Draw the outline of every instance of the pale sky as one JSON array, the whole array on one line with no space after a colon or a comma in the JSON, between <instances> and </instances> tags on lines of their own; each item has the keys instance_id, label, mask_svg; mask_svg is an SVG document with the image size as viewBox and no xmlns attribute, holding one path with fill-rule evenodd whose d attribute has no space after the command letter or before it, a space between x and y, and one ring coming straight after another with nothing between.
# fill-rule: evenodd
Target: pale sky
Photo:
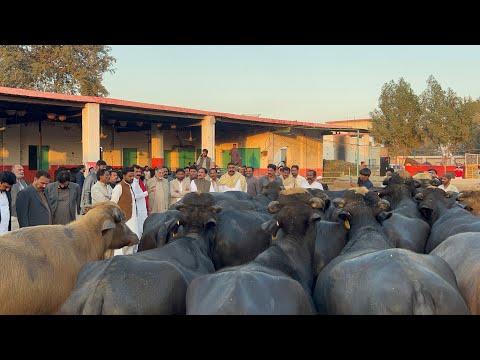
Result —
<instances>
[{"instance_id":1,"label":"pale sky","mask_svg":"<svg viewBox=\"0 0 480 360\"><path fill-rule=\"evenodd\" d=\"M373 46L321 45L300 46L232 45L180 45L176 46L166 45L114 45L111 54L117 60L115 74L105 76L104 83L112 98L196 109L281 119L314 122L367 118L378 105L378 99L383 85L393 79L396 83L401 76L410 84L418 96L425 88L428 77L432 74L445 90L450 87L461 97L480 98L480 46L414 45Z\"/></svg>"}]
</instances>

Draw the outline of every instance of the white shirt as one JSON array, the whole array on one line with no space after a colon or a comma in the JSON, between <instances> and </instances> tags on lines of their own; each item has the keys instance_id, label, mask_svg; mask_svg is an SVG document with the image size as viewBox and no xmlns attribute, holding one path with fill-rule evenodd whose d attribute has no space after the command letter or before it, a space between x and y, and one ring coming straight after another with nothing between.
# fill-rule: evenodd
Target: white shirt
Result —
<instances>
[{"instance_id":1,"label":"white shirt","mask_svg":"<svg viewBox=\"0 0 480 360\"><path fill-rule=\"evenodd\" d=\"M2 234L8 231L8 227L10 218L10 213L9 204L6 192L2 191L1 193L0 191L0 210L1 214L0 229L0 234Z\"/></svg>"},{"instance_id":2,"label":"white shirt","mask_svg":"<svg viewBox=\"0 0 480 360\"><path fill-rule=\"evenodd\" d=\"M137 206L138 216L141 217L145 217L145 219L148 215L147 212L146 201L145 199L148 195L148 191L143 191L139 185L139 181L136 177L135 179L134 177L132 185L132 189L135 195L135 198L137 202Z\"/></svg>"},{"instance_id":3,"label":"white shirt","mask_svg":"<svg viewBox=\"0 0 480 360\"><path fill-rule=\"evenodd\" d=\"M458 193L459 191L456 186L455 186L450 183L446 189L444 185L444 184L439 185L438 188L444 190L445 192L450 191L456 192Z\"/></svg>"},{"instance_id":4,"label":"white shirt","mask_svg":"<svg viewBox=\"0 0 480 360\"><path fill-rule=\"evenodd\" d=\"M137 223L137 210L136 203L133 191L130 185L129 187L132 200L132 217L125 223L132 231L136 233L139 238L141 237L138 230ZM118 204L119 199L122 194L122 187L120 183L118 183L113 190L112 193L111 201L112 201Z\"/></svg>"},{"instance_id":5,"label":"white shirt","mask_svg":"<svg viewBox=\"0 0 480 360\"><path fill-rule=\"evenodd\" d=\"M243 191L241 186L241 182L239 178L236 183L234 188L231 188L225 185L219 185L219 192L236 191ZM247 186L246 189L247 191ZM245 192L247 192L246 190Z\"/></svg>"},{"instance_id":6,"label":"white shirt","mask_svg":"<svg viewBox=\"0 0 480 360\"><path fill-rule=\"evenodd\" d=\"M190 184L190 192L197 192L198 190L197 188L194 180L192 180ZM210 190L208 191L212 192L216 192L212 183L210 185Z\"/></svg>"},{"instance_id":7,"label":"white shirt","mask_svg":"<svg viewBox=\"0 0 480 360\"><path fill-rule=\"evenodd\" d=\"M109 184L105 184L99 181L92 186L91 192L92 200L92 204L94 204L100 202L110 201L112 193L112 189L110 185Z\"/></svg>"},{"instance_id":8,"label":"white shirt","mask_svg":"<svg viewBox=\"0 0 480 360\"><path fill-rule=\"evenodd\" d=\"M301 183L301 187L306 189L310 188L314 188L318 189L323 190L323 186L319 182L315 181L314 180L312 184L309 184L307 180L305 180Z\"/></svg>"}]
</instances>

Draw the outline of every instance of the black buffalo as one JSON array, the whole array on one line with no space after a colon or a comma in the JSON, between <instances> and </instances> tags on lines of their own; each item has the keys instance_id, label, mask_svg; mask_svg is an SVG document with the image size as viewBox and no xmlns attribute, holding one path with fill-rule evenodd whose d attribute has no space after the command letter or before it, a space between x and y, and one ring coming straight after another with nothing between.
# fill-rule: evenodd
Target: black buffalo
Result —
<instances>
[{"instance_id":1,"label":"black buffalo","mask_svg":"<svg viewBox=\"0 0 480 360\"><path fill-rule=\"evenodd\" d=\"M454 193L445 191L437 188L426 188L419 192L415 197L418 202L418 206L420 210L428 220L431 226L431 230L426 247L425 252L429 253L450 236L460 233L467 232L480 232L480 219L466 210L456 205L456 201L453 199Z\"/></svg>"},{"instance_id":2,"label":"black buffalo","mask_svg":"<svg viewBox=\"0 0 480 360\"><path fill-rule=\"evenodd\" d=\"M197 276L214 272L214 267L211 259L213 250L212 245L215 232L215 221L213 215L221 210L210 194L189 193L185 195L183 203L176 205L180 215L180 223L184 228L184 236L163 247L126 256L116 256L109 260L89 263L81 269L75 289L60 310L60 314L185 314L185 294L189 283Z\"/></svg>"},{"instance_id":3,"label":"black buffalo","mask_svg":"<svg viewBox=\"0 0 480 360\"><path fill-rule=\"evenodd\" d=\"M279 196L278 200L269 204L268 208L270 212L274 214L274 218L265 224L264 228L276 237L280 228L282 232L269 248L256 257L253 261L243 265L222 270L213 274L195 279L188 288L186 301L187 305L187 314L314 314L315 310L311 296L311 290L314 282L313 263L316 230L315 221L321 218L313 209L325 207L323 200L314 197L303 189L289 189Z\"/></svg>"},{"instance_id":4,"label":"black buffalo","mask_svg":"<svg viewBox=\"0 0 480 360\"><path fill-rule=\"evenodd\" d=\"M343 209L339 216L345 221L346 226L350 227L347 244L340 254L323 269L317 279L314 294L315 303L319 314L468 314L468 309L458 290L454 274L446 262L437 256L418 254L408 250L395 248L384 232L376 217L391 205L386 200L382 200L373 192L367 192L365 188L346 192L345 199L334 199L334 205Z\"/></svg>"}]
</instances>

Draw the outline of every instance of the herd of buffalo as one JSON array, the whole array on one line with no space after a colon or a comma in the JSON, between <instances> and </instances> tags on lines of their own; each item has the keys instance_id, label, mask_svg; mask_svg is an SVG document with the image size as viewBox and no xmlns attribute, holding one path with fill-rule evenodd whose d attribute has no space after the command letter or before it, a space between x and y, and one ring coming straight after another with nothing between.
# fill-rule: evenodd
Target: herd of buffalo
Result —
<instances>
[{"instance_id":1,"label":"herd of buffalo","mask_svg":"<svg viewBox=\"0 0 480 360\"><path fill-rule=\"evenodd\" d=\"M291 315L324 314L480 314L480 218L459 200L467 195L446 192L413 178L408 172L400 171L384 180L385 187L369 189L361 188L339 191L294 188L283 191L275 182L266 186L262 194L254 198L243 192L209 193L189 193L168 211L150 215L145 222L137 253L104 260L102 251L136 243L114 203L96 205L82 218L70 224L21 229L4 236L0 248L0 297L0 313L33 314L186 314ZM44 237L56 237L67 243L85 243L85 237L98 244L79 251L78 259L65 260L67 249L47 252ZM65 283L63 292L52 290L50 282ZM51 278L51 268L68 275ZM7 276L16 277L14 281L6 281ZM7 296L9 305L1 304Z\"/></svg>"}]
</instances>

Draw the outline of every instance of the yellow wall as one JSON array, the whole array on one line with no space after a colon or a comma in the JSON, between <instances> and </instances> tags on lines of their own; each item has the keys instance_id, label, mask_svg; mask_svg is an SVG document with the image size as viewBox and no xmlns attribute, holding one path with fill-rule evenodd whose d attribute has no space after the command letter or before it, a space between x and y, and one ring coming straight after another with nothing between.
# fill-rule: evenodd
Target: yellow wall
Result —
<instances>
[{"instance_id":1,"label":"yellow wall","mask_svg":"<svg viewBox=\"0 0 480 360\"><path fill-rule=\"evenodd\" d=\"M287 147L286 163L288 167L295 164L302 168L322 169L323 165L323 144L322 139L313 139L305 136L285 135L277 135L270 132L265 132L258 134L238 134L238 141L232 142L230 133L228 136L228 142L217 136L216 143L216 158L218 164L222 164L222 160L221 155L223 150L229 150L233 147L233 143L237 143L237 147L242 148L260 148L261 152L267 151L267 155L261 155L260 160L260 168L266 169L267 165L273 162L274 154L283 147Z\"/></svg>"},{"instance_id":2,"label":"yellow wall","mask_svg":"<svg viewBox=\"0 0 480 360\"><path fill-rule=\"evenodd\" d=\"M266 169L267 165L273 162L274 155L283 146L287 146L287 166L297 164L301 168L322 168L323 152L322 139L314 139L302 136L276 135L269 132L263 132L255 134L252 129L249 134L245 132L230 132L223 137L218 135L216 140L215 157L217 164L222 164L221 150L230 150L234 141L239 148L259 148L267 153L260 156L260 167ZM67 123L42 121L42 145L50 145L50 156L49 161L51 165L78 165L82 164L81 129L80 123ZM109 137L100 140L100 144L103 148L103 159L111 166L122 166L122 154L123 148L137 148L138 152L137 163L142 166L151 165L150 142L150 131L146 130L135 132L112 133L113 126L103 126L101 131ZM28 165L28 145L39 145L38 123L30 123L26 125L9 125L3 134L4 146L4 153L3 164L12 165L19 162L24 165ZM174 145L179 145L176 135L176 130L164 130L164 150L174 150ZM192 135L196 140L192 142L198 150L201 146L201 136L199 127L192 127ZM178 153L171 151L171 167L175 169L178 164ZM181 131L179 135L183 138L190 134L186 131ZM182 141L183 144L189 144L189 141Z\"/></svg>"}]
</instances>

